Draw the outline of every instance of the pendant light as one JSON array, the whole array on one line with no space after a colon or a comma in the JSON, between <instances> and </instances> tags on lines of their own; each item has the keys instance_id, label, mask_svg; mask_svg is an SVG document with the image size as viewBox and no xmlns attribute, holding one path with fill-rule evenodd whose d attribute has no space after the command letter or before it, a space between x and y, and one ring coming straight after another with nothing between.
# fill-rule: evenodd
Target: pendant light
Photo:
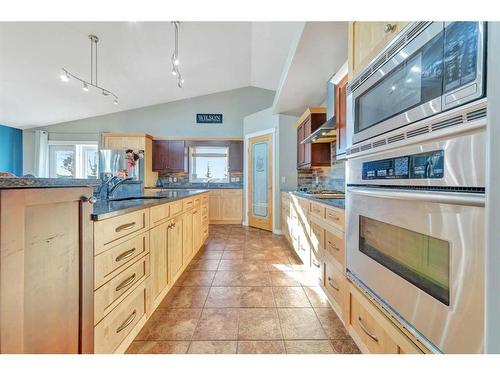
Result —
<instances>
[{"instance_id":1,"label":"pendant light","mask_svg":"<svg viewBox=\"0 0 500 375\"><path fill-rule=\"evenodd\" d=\"M97 45L99 41L98 37L94 35L89 35L88 37L90 41L90 82L81 78L70 72L67 69L63 68L60 77L63 82L68 82L72 79L74 79L82 84L82 91L88 92L90 87L96 89L101 92L103 96L109 96L114 97L113 104L118 105L118 97L111 91L102 87L98 83L98 78L97 49Z\"/></svg>"}]
</instances>

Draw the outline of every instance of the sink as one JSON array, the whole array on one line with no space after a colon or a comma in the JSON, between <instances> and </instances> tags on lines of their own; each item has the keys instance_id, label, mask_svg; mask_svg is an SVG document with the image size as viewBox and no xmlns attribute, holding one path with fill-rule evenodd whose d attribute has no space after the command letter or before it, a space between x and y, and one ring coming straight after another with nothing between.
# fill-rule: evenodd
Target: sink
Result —
<instances>
[{"instance_id":1,"label":"sink","mask_svg":"<svg viewBox=\"0 0 500 375\"><path fill-rule=\"evenodd\" d=\"M133 197L129 197L113 198L107 200L110 201L118 201L137 200L156 199L160 199L169 198L168 196L131 196Z\"/></svg>"}]
</instances>

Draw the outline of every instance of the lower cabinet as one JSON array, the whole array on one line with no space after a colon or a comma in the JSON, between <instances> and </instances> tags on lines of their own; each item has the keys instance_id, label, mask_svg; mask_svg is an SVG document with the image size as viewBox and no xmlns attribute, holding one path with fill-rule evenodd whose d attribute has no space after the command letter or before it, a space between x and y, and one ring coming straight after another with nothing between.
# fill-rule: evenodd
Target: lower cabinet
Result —
<instances>
[{"instance_id":1,"label":"lower cabinet","mask_svg":"<svg viewBox=\"0 0 500 375\"><path fill-rule=\"evenodd\" d=\"M212 189L209 193L209 221L213 224L239 224L242 222L243 212L242 189Z\"/></svg>"},{"instance_id":2,"label":"lower cabinet","mask_svg":"<svg viewBox=\"0 0 500 375\"><path fill-rule=\"evenodd\" d=\"M94 296L94 353L123 353L133 340L148 319L161 302L201 247L208 236L208 214L209 208L208 193L138 211L135 215L142 220L135 220L134 227L128 223L132 218L127 216L125 220L119 217L94 222L94 232L99 236L112 237L107 233L111 228L116 233L127 224L122 237L114 235L112 241L95 238L93 243L101 245L94 248L94 268L96 272Z\"/></svg>"}]
</instances>

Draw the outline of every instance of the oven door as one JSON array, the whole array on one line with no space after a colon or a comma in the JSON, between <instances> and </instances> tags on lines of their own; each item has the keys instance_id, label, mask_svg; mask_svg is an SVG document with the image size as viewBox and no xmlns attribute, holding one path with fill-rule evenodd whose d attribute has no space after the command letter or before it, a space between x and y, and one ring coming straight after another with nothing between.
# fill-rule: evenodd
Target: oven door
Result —
<instances>
[{"instance_id":1,"label":"oven door","mask_svg":"<svg viewBox=\"0 0 500 375\"><path fill-rule=\"evenodd\" d=\"M439 192L378 188L349 187L347 193L347 269L406 326L444 353L479 353L483 351L484 275L484 194Z\"/></svg>"}]
</instances>

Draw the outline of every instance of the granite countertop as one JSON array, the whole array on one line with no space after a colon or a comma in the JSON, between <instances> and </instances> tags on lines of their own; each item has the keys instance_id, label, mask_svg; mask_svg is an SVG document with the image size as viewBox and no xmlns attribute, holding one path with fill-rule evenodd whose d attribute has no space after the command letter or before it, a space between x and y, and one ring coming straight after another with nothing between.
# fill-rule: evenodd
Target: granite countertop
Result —
<instances>
[{"instance_id":1,"label":"granite countertop","mask_svg":"<svg viewBox=\"0 0 500 375\"><path fill-rule=\"evenodd\" d=\"M98 200L93 206L93 212L91 216L92 220L96 221L110 218L145 208L163 204L193 196L207 192L209 190L203 189L179 189L177 190L169 189L158 192L149 192L146 190L141 195L134 199L120 200Z\"/></svg>"},{"instance_id":2,"label":"granite countertop","mask_svg":"<svg viewBox=\"0 0 500 375\"><path fill-rule=\"evenodd\" d=\"M302 198L304 198L317 202L332 206L337 208L344 209L345 209L345 198L325 199L316 198L310 194L305 193L297 191L289 191L290 193Z\"/></svg>"},{"instance_id":3,"label":"granite countertop","mask_svg":"<svg viewBox=\"0 0 500 375\"><path fill-rule=\"evenodd\" d=\"M181 189L203 189L207 190L220 189L243 189L243 185L235 185L219 184L221 185L211 184L207 189L206 184L203 184L199 185L178 185L180 186L174 185L165 185L162 187L145 187L145 189L160 189L164 190Z\"/></svg>"},{"instance_id":4,"label":"granite countertop","mask_svg":"<svg viewBox=\"0 0 500 375\"><path fill-rule=\"evenodd\" d=\"M84 179L62 178L47 178L25 177L5 177L0 179L0 189L36 188L49 188L72 187L91 187L93 188L99 185L99 180L95 179Z\"/></svg>"}]
</instances>

